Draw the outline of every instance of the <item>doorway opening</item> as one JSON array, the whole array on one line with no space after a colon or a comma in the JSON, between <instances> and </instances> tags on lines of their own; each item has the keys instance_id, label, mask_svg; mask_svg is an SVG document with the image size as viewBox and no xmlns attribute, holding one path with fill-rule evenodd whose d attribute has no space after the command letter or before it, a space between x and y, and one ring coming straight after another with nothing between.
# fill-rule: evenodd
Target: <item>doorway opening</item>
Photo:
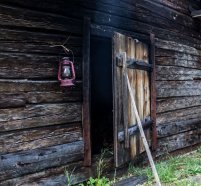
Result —
<instances>
[{"instance_id":1,"label":"doorway opening","mask_svg":"<svg viewBox=\"0 0 201 186\"><path fill-rule=\"evenodd\" d=\"M90 57L91 77L91 132L92 154L94 155L100 153L102 149L107 148L113 148L113 111L112 113L113 108L112 73L112 40L108 38L102 37L98 37L92 36L91 39L91 47L90 45L91 51Z\"/></svg>"}]
</instances>

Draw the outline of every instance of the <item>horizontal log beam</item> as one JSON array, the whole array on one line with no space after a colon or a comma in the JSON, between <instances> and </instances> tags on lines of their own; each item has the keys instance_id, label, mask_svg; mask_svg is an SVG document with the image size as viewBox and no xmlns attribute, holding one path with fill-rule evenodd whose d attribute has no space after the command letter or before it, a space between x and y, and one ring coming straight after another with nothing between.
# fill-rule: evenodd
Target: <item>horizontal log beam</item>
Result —
<instances>
[{"instance_id":1,"label":"horizontal log beam","mask_svg":"<svg viewBox=\"0 0 201 186\"><path fill-rule=\"evenodd\" d=\"M14 93L33 92L52 92L57 91L61 92L61 90L68 90L66 89L62 89L62 87L60 87L59 82L58 80L36 80L18 79L0 79L0 93L11 93L16 92ZM76 81L75 86L68 89L69 91L73 89L74 90L81 90L82 81Z\"/></svg>"},{"instance_id":2,"label":"horizontal log beam","mask_svg":"<svg viewBox=\"0 0 201 186\"><path fill-rule=\"evenodd\" d=\"M128 135L130 136L135 135L138 131L139 133L139 130L137 124L133 126L128 128ZM147 120L149 121L142 122L142 126L144 129L149 128L150 128L153 122L151 120ZM118 140L119 142L123 142L125 139L124 140L125 136L124 138L125 134L124 131L120 131L122 132L118 132Z\"/></svg>"},{"instance_id":3,"label":"horizontal log beam","mask_svg":"<svg viewBox=\"0 0 201 186\"><path fill-rule=\"evenodd\" d=\"M160 99L157 100L157 114L162 113L170 111L175 111L181 109L183 109L192 108L197 106L201 106L201 96L190 96L192 97L186 96L188 97L176 97Z\"/></svg>"},{"instance_id":4,"label":"horizontal log beam","mask_svg":"<svg viewBox=\"0 0 201 186\"><path fill-rule=\"evenodd\" d=\"M126 62L128 70L129 69L137 69L141 70L150 71L148 72L152 71L152 66L151 64L147 64L146 62L133 59L128 59ZM123 67L123 60L120 56L116 58L116 65L119 67Z\"/></svg>"},{"instance_id":5,"label":"horizontal log beam","mask_svg":"<svg viewBox=\"0 0 201 186\"><path fill-rule=\"evenodd\" d=\"M178 97L187 96L200 96L201 94L201 81L199 80L197 81L158 81L156 82L157 90L157 98Z\"/></svg>"},{"instance_id":6,"label":"horizontal log beam","mask_svg":"<svg viewBox=\"0 0 201 186\"><path fill-rule=\"evenodd\" d=\"M69 18L59 15L31 10L25 9L23 8L0 5L0 11L1 25L6 26L10 26L27 28L35 30L38 29L41 31L41 29L46 30L71 33L72 32L75 34L81 34L82 32L81 21L73 18ZM40 18L42 17L43 19ZM30 19L33 18L35 19Z\"/></svg>"},{"instance_id":7,"label":"horizontal log beam","mask_svg":"<svg viewBox=\"0 0 201 186\"><path fill-rule=\"evenodd\" d=\"M19 151L24 151L53 146L59 145L82 140L82 136L81 123L76 123L72 124L54 125L53 126L45 127L38 129L40 128L34 128L30 130L24 130L12 131L0 134L0 155L11 153Z\"/></svg>"},{"instance_id":8,"label":"horizontal log beam","mask_svg":"<svg viewBox=\"0 0 201 186\"><path fill-rule=\"evenodd\" d=\"M192 120L192 123L194 119L200 119L201 107L201 106L196 106L198 107L193 107L187 108L176 110L171 111L162 113L158 113L157 116L157 124L160 125L171 123L174 123L184 121L188 121Z\"/></svg>"},{"instance_id":9,"label":"horizontal log beam","mask_svg":"<svg viewBox=\"0 0 201 186\"><path fill-rule=\"evenodd\" d=\"M82 165L83 163L82 161L78 161L74 163L70 163L66 165L52 168L46 169L40 172L30 174L19 177L13 178L3 181L0 182L0 186L7 186L14 185L17 183L21 185L31 185L29 184L35 185L42 184L44 181L44 184L61 184L66 185L67 183L66 177L64 174L65 170L69 170L70 172L75 169L74 173L73 174L73 184L76 184L85 181L89 176L89 172L88 168L84 169L83 169ZM77 169L79 170L77 174Z\"/></svg>"},{"instance_id":10,"label":"horizontal log beam","mask_svg":"<svg viewBox=\"0 0 201 186\"><path fill-rule=\"evenodd\" d=\"M0 132L10 131L13 130L31 128L44 126L55 125L64 124L74 122L81 122L81 103L62 103L60 104L56 103L54 104L49 104L31 105L27 105L26 107L10 109L0 109Z\"/></svg>"},{"instance_id":11,"label":"horizontal log beam","mask_svg":"<svg viewBox=\"0 0 201 186\"><path fill-rule=\"evenodd\" d=\"M171 136L172 135L178 134L192 130L199 129L201 126L201 118L195 117L197 118L191 119L182 120L173 122L168 122L164 124L160 124L157 126L158 138L162 138Z\"/></svg>"},{"instance_id":12,"label":"horizontal log beam","mask_svg":"<svg viewBox=\"0 0 201 186\"><path fill-rule=\"evenodd\" d=\"M158 141L157 156L159 156L165 153L170 152L176 151L176 150L184 148L195 145L201 143L201 137L200 139L201 132L201 128L198 129L182 133L159 139Z\"/></svg>"},{"instance_id":13,"label":"horizontal log beam","mask_svg":"<svg viewBox=\"0 0 201 186\"><path fill-rule=\"evenodd\" d=\"M1 63L0 64L0 78L7 79L33 79L46 80L48 79L57 80L59 61L61 60L61 56L56 56L40 54L40 55L35 54L19 53L21 54L15 53L7 53L3 52L5 53L1 53L0 59ZM82 77L82 69L81 58L75 58L74 61L75 71L76 75L76 79L81 79ZM70 58L71 61L74 58Z\"/></svg>"},{"instance_id":14,"label":"horizontal log beam","mask_svg":"<svg viewBox=\"0 0 201 186\"><path fill-rule=\"evenodd\" d=\"M201 70L197 69L188 68L171 66L157 66L156 69L157 76L157 80L201 80Z\"/></svg>"},{"instance_id":15,"label":"horizontal log beam","mask_svg":"<svg viewBox=\"0 0 201 186\"><path fill-rule=\"evenodd\" d=\"M28 174L39 172L48 168L51 168L64 165L71 162L78 161L83 159L83 141L79 141L77 142L76 142L55 146L44 148L27 151L9 154L5 155L1 155L0 177L0 181L12 178L14 178Z\"/></svg>"}]
</instances>

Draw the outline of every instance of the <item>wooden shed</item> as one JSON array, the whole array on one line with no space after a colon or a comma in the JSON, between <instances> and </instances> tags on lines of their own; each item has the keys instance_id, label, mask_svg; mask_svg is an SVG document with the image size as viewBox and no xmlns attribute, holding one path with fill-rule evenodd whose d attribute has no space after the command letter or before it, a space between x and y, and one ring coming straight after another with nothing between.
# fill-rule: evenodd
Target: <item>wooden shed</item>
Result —
<instances>
[{"instance_id":1,"label":"wooden shed","mask_svg":"<svg viewBox=\"0 0 201 186\"><path fill-rule=\"evenodd\" d=\"M165 154L192 147L201 143L201 19L192 17L189 7L200 9L201 2L196 0L71 0L0 0L0 185L65 185L66 179L64 175L64 169L71 170L75 168L75 183L84 180L92 174L92 157L100 152L105 147L110 147L114 155L111 166L118 167L127 163L142 155L144 150L130 104L130 99L125 82L124 74L125 66L134 91L137 106L149 144L155 156L160 156ZM76 75L75 86L69 88L61 87L57 78L59 62L65 56L69 57L74 63ZM70 52L65 53L60 45L64 45Z\"/></svg>"}]
</instances>

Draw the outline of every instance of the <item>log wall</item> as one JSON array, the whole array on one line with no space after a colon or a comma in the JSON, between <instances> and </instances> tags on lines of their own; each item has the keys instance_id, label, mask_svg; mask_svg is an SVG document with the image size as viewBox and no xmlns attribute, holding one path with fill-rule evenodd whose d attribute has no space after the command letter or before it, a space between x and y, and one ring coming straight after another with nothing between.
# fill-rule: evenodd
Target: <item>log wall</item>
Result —
<instances>
[{"instance_id":1,"label":"log wall","mask_svg":"<svg viewBox=\"0 0 201 186\"><path fill-rule=\"evenodd\" d=\"M183 0L77 0L59 1L49 0L45 1L37 0L1 0L0 7L0 117L0 185L11 185L16 183L25 184L32 183L40 185L62 184L66 181L63 172L65 166L69 167L80 166L83 156L83 147L81 119L82 94L81 90L82 82L82 52L82 33L83 15L90 16L92 23L92 33L111 37L114 31L120 32L131 35L139 34L147 38L150 32L154 33L156 38L157 92L157 126L159 141L157 153L162 154L194 145L201 142L200 133L201 119L200 115L201 107L201 44L200 23L199 19L192 19L188 10L189 0ZM76 87L69 91L65 92L60 89L57 79L58 59L64 54L60 48L51 46L63 43L68 38L66 46L73 51L75 58L75 66L77 74L77 82ZM88 174L83 170L82 174L78 173L80 178Z\"/></svg>"}]
</instances>

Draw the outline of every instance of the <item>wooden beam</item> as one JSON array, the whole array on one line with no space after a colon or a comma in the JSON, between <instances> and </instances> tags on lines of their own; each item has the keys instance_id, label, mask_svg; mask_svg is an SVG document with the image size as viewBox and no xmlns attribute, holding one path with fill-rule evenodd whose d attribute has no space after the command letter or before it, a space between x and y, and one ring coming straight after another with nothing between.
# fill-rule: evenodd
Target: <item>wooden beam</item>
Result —
<instances>
[{"instance_id":1,"label":"wooden beam","mask_svg":"<svg viewBox=\"0 0 201 186\"><path fill-rule=\"evenodd\" d=\"M84 18L83 33L83 103L82 118L83 128L84 148L84 166L91 166L91 137L90 133L91 117L91 109L90 111L91 103L90 96L91 98L91 91L90 72L90 18L86 17Z\"/></svg>"},{"instance_id":2,"label":"wooden beam","mask_svg":"<svg viewBox=\"0 0 201 186\"><path fill-rule=\"evenodd\" d=\"M139 130L138 126L136 124L134 125L133 126L128 128L128 136L131 136L137 133ZM150 120L142 122L142 125L143 129L149 128L152 124L153 123L152 120ZM118 141L121 142L125 141L125 132L123 131L119 132L118 133Z\"/></svg>"},{"instance_id":3,"label":"wooden beam","mask_svg":"<svg viewBox=\"0 0 201 186\"><path fill-rule=\"evenodd\" d=\"M132 69L137 69L146 71L150 71L148 72L152 71L152 65L147 63L146 62L134 59L130 59L126 61L127 65L127 68ZM123 65L123 63L122 56L118 56L116 60L117 62L116 61L117 66L122 67Z\"/></svg>"}]
</instances>

